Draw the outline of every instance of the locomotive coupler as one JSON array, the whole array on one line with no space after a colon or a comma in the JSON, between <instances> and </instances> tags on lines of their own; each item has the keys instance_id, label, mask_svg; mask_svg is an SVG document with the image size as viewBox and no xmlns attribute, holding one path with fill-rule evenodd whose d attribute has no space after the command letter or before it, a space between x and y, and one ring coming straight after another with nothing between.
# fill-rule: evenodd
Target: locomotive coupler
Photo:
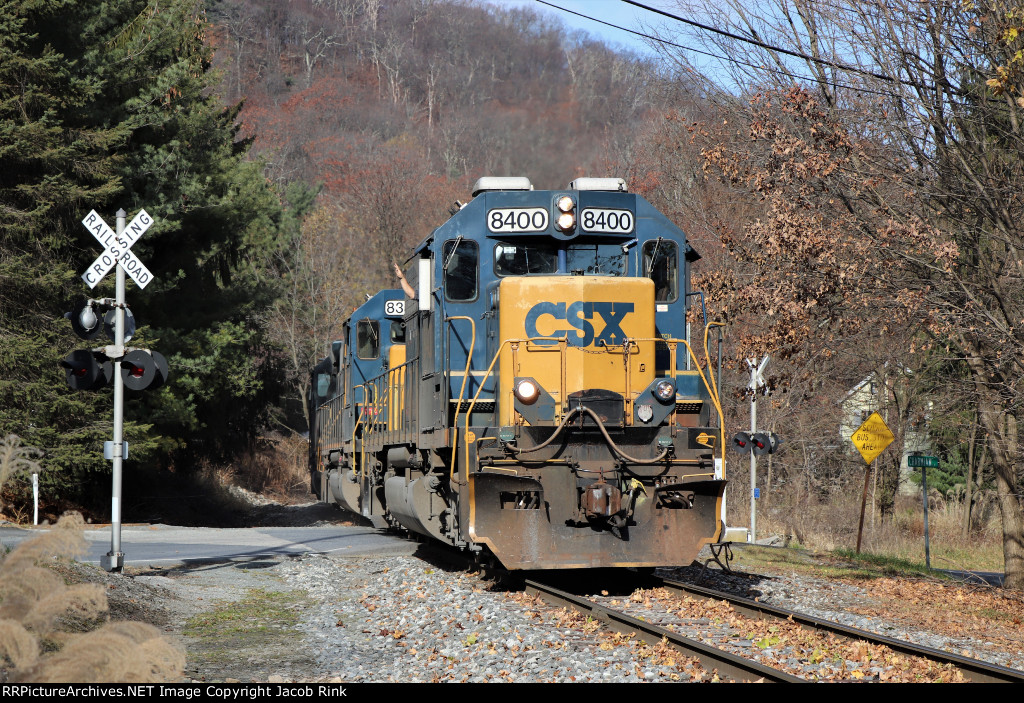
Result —
<instances>
[{"instance_id":1,"label":"locomotive coupler","mask_svg":"<svg viewBox=\"0 0 1024 703\"><path fill-rule=\"evenodd\" d=\"M621 512L622 506L622 493L618 488L605 482L603 478L584 487L581 497L581 503L585 516L589 519L600 519L607 520Z\"/></svg>"}]
</instances>

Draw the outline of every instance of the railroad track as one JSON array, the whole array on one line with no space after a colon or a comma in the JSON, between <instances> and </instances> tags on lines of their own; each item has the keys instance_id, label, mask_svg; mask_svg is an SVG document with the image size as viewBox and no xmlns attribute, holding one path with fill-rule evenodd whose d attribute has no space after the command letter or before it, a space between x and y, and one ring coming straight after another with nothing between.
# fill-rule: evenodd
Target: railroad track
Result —
<instances>
[{"instance_id":1,"label":"railroad track","mask_svg":"<svg viewBox=\"0 0 1024 703\"><path fill-rule=\"evenodd\" d=\"M717 670L720 677L737 681L802 682L806 680L780 670L683 636L671 630L639 619L617 610L610 609L593 601L557 588L539 581L525 580L525 592L538 596L552 605L573 608L602 622L615 631L634 635L651 645L663 641L684 654L697 659L706 670Z\"/></svg>"},{"instance_id":2,"label":"railroad track","mask_svg":"<svg viewBox=\"0 0 1024 703\"><path fill-rule=\"evenodd\" d=\"M897 653L926 660L943 667L955 667L968 682L1024 682L1024 672L857 629L705 588L670 580L655 579L651 582L654 588L662 588L679 597L726 603L739 615L752 620L765 620L797 624L802 628L853 642L862 642L872 646L884 646ZM720 677L736 681L805 682L810 680L770 666L758 661L682 635L677 631L572 593L540 580L526 580L525 591L557 606L573 608L605 624L614 631L634 635L639 639L652 644L663 641L682 653L698 660L706 670L717 670Z\"/></svg>"},{"instance_id":3,"label":"railroad track","mask_svg":"<svg viewBox=\"0 0 1024 703\"><path fill-rule=\"evenodd\" d=\"M923 658L941 665L951 665L958 668L966 680L976 683L1024 683L1024 672L971 658L858 629L711 589L662 578L660 586L678 595L717 601L724 601L740 614L748 618L787 621L818 632L828 633L849 640L862 641L872 645L884 646L901 654Z\"/></svg>"}]
</instances>

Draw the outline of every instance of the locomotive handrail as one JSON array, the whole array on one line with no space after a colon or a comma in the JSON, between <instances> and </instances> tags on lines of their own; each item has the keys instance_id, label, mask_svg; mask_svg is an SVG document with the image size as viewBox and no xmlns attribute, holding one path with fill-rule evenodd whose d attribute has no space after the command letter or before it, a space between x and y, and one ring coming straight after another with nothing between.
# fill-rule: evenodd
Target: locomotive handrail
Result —
<instances>
[{"instance_id":1,"label":"locomotive handrail","mask_svg":"<svg viewBox=\"0 0 1024 703\"><path fill-rule=\"evenodd\" d=\"M720 397L717 391L717 383L715 379L708 347L708 338L711 327L715 326L724 328L725 324L721 322L713 321L710 323L706 323L704 334L704 345L705 353L708 363L708 370L712 380L712 386L709 390L713 393L716 400L716 408L719 414L719 425L721 432L722 439L721 446L723 478L726 464L725 461L725 442L724 419L720 405ZM719 362L721 362L721 354L719 354Z\"/></svg>"},{"instance_id":2,"label":"locomotive handrail","mask_svg":"<svg viewBox=\"0 0 1024 703\"><path fill-rule=\"evenodd\" d=\"M356 433L360 425L363 424L361 413L354 413L355 417L352 434L352 443L353 453L355 452L356 442ZM360 454L359 471L360 479L365 479L365 455L364 448L365 442L360 443ZM353 390L360 387L363 391L364 404L365 406L366 390L365 385L361 384L353 387Z\"/></svg>"},{"instance_id":3,"label":"locomotive handrail","mask_svg":"<svg viewBox=\"0 0 1024 703\"><path fill-rule=\"evenodd\" d=\"M712 385L711 392L717 396L717 385L711 362L708 346L708 337L711 327L725 327L725 323L714 321L706 324L704 332L704 344L705 354L708 361L708 370L711 377Z\"/></svg>"},{"instance_id":4,"label":"locomotive handrail","mask_svg":"<svg viewBox=\"0 0 1024 703\"><path fill-rule=\"evenodd\" d=\"M407 375L405 367L408 361L391 368L387 373L388 396L389 400L387 411L388 432L393 437L397 436L400 440L405 438L407 429L403 421L403 414L406 407L406 397L405 380Z\"/></svg>"},{"instance_id":5,"label":"locomotive handrail","mask_svg":"<svg viewBox=\"0 0 1024 703\"><path fill-rule=\"evenodd\" d=\"M486 381L490 376L506 344L528 342L543 339L552 339L547 337L534 337L525 339L507 339L502 341L485 373L483 378L480 383L477 391L467 410L465 425L465 432L463 435L463 442L465 449L465 463L468 474L469 460L469 443L466 439L466 435L469 431L469 422L472 415L472 411L477 401ZM455 462L453 458L450 472L449 481L454 482L455 472L454 474Z\"/></svg>"},{"instance_id":6,"label":"locomotive handrail","mask_svg":"<svg viewBox=\"0 0 1024 703\"><path fill-rule=\"evenodd\" d=\"M471 325L470 347L467 356L467 361L462 383L457 400L455 415L452 425L457 428L457 421L467 381L470 375L475 344L475 320L468 316L451 316L445 318L446 323L459 319L468 320ZM450 347L447 356L448 375L450 378L451 370L450 362L451 360ZM450 331L452 325L448 324L446 328Z\"/></svg>"},{"instance_id":7,"label":"locomotive handrail","mask_svg":"<svg viewBox=\"0 0 1024 703\"><path fill-rule=\"evenodd\" d=\"M357 418L357 424L364 424L368 429L367 434L381 432L380 425L385 426L383 432L397 432L403 436L403 431L396 430L393 425L398 423L388 424L392 422L391 414L391 402L405 402L404 387L400 395L392 393L392 388L397 385L391 379L399 379L401 383L412 376L408 372L419 360L418 356L368 379L367 385L373 384L373 401L365 404L364 408L368 406L372 412L361 412ZM364 386L356 386L364 389L364 399L367 394ZM363 415L367 416L367 422L362 423Z\"/></svg>"},{"instance_id":8,"label":"locomotive handrail","mask_svg":"<svg viewBox=\"0 0 1024 703\"><path fill-rule=\"evenodd\" d=\"M725 464L725 438L722 408L719 395L714 384L714 376L711 370L711 362L707 344L708 331L712 325L722 325L722 323L712 322L706 327L704 339L705 353L708 363L708 371L711 376L711 382L702 370L698 359L690 344L685 339L642 338L635 341L660 341L673 346L671 350L672 356L671 362L674 374L676 365L675 352L675 346L681 343L685 346L706 388L719 416L720 443L722 454L723 468Z\"/></svg>"},{"instance_id":9,"label":"locomotive handrail","mask_svg":"<svg viewBox=\"0 0 1024 703\"><path fill-rule=\"evenodd\" d=\"M471 369L476 336L474 319L467 316L451 316L445 318L446 330L450 333L452 327L450 323L457 319L468 320L471 324L470 346L467 356L467 361L462 383L456 405L452 426L457 434L458 430L457 422L460 411L464 393ZM451 358L450 343L446 348L447 356L447 375L446 383L450 380L451 372L450 362ZM453 451L450 469L450 481L454 476L457 452ZM467 411L467 425L472 406ZM457 442L457 437L452 437L453 444Z\"/></svg>"},{"instance_id":10,"label":"locomotive handrail","mask_svg":"<svg viewBox=\"0 0 1024 703\"><path fill-rule=\"evenodd\" d=\"M633 338L625 340L624 347L640 342L663 342L670 346L670 365L674 374L677 366L676 347L681 343L685 346L706 388L720 418L720 445L722 454L723 468L725 464L725 440L724 427L721 421L723 417L720 398L715 384L707 342L709 331L712 326L725 326L721 323L711 322L705 329L704 339L705 355L708 361L708 372L710 376L710 381L702 369L696 354L687 340L683 339L667 339L658 337L646 338ZM542 340L552 340L561 341L566 338L552 338L530 338L526 340L506 340L506 342L526 342ZM468 467L468 444L466 450L466 462ZM492 360L491 368L488 369L487 376L495 364ZM502 350L500 348L495 356L495 361ZM627 460L632 459L624 455ZM471 412L473 405L469 406ZM468 416L467 418L467 431L468 429Z\"/></svg>"},{"instance_id":11,"label":"locomotive handrail","mask_svg":"<svg viewBox=\"0 0 1024 703\"><path fill-rule=\"evenodd\" d=\"M685 339L643 338L635 338L627 340L630 344L640 342L661 342L671 345L673 375L676 367L675 348L680 342L685 346L698 372L721 419L723 416L720 399L714 384L707 344L708 329L723 323L710 323L705 330L705 353L708 360L712 381L705 374L693 349ZM517 344L541 341L565 341L566 337L531 337L524 339L507 339L502 341L484 375L467 411L463 435L465 465L468 472L469 462L469 443L466 439L473 410L486 381L490 376L506 344ZM724 467L725 452L724 428L720 424L720 443ZM455 454L454 451L448 480L455 482ZM456 412L462 405L461 390ZM662 456L652 461L657 461L663 458ZM623 457L630 461L630 457ZM465 385L466 378L462 381ZM453 421L453 426L457 427Z\"/></svg>"},{"instance_id":12,"label":"locomotive handrail","mask_svg":"<svg viewBox=\"0 0 1024 703\"><path fill-rule=\"evenodd\" d=\"M326 400L316 408L316 444L314 448L317 466L320 466L321 462L328 451L343 448L338 427L337 419L342 411L338 406L344 400L344 394L340 393Z\"/></svg>"}]
</instances>

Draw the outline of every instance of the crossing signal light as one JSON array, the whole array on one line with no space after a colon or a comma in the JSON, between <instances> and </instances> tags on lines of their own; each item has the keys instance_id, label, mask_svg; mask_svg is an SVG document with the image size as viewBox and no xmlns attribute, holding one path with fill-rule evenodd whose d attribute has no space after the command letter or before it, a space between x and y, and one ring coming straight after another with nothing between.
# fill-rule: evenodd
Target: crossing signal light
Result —
<instances>
[{"instance_id":1,"label":"crossing signal light","mask_svg":"<svg viewBox=\"0 0 1024 703\"><path fill-rule=\"evenodd\" d=\"M75 390L96 390L108 384L113 378L112 364L101 354L87 350L76 350L68 354L61 363L66 372L66 380L69 387Z\"/></svg>"},{"instance_id":2,"label":"crossing signal light","mask_svg":"<svg viewBox=\"0 0 1024 703\"><path fill-rule=\"evenodd\" d=\"M156 389L164 384L168 376L169 368L165 357L158 352L147 350L135 350L126 354L123 358L120 365L121 373L125 388L132 390L139 390Z\"/></svg>"},{"instance_id":3,"label":"crossing signal light","mask_svg":"<svg viewBox=\"0 0 1024 703\"><path fill-rule=\"evenodd\" d=\"M774 453L783 440L775 433L759 433L738 432L733 436L732 445L735 452L742 453L746 453L751 451L757 456Z\"/></svg>"},{"instance_id":4,"label":"crossing signal light","mask_svg":"<svg viewBox=\"0 0 1024 703\"><path fill-rule=\"evenodd\" d=\"M111 341L115 341L116 317L117 309L111 309L104 314L103 323L103 327L107 336ZM126 343L132 339L136 330L136 325L134 317L130 309L124 307L124 342Z\"/></svg>"},{"instance_id":5,"label":"crossing signal light","mask_svg":"<svg viewBox=\"0 0 1024 703\"><path fill-rule=\"evenodd\" d=\"M771 449L771 440L768 434L764 433L756 433L751 436L751 449L756 456L761 456L770 453Z\"/></svg>"},{"instance_id":6,"label":"crossing signal light","mask_svg":"<svg viewBox=\"0 0 1024 703\"><path fill-rule=\"evenodd\" d=\"M739 453L744 453L749 451L751 442L750 435L746 432L738 432L733 436L732 445L733 450Z\"/></svg>"},{"instance_id":7,"label":"crossing signal light","mask_svg":"<svg viewBox=\"0 0 1024 703\"><path fill-rule=\"evenodd\" d=\"M774 453L783 440L775 433L756 433L751 437L752 449L755 455L759 456Z\"/></svg>"}]
</instances>

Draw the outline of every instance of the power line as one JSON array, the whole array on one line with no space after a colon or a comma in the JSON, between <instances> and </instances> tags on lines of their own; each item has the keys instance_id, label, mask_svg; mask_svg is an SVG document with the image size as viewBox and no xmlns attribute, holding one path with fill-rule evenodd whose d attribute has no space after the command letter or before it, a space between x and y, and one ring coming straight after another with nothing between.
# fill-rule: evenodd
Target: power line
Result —
<instances>
[{"instance_id":1,"label":"power line","mask_svg":"<svg viewBox=\"0 0 1024 703\"><path fill-rule=\"evenodd\" d=\"M739 59L720 55L681 44L612 23L566 8L559 6L545 0L534 0L539 3L568 14L570 14L662 44L670 46L726 62L766 72L785 76L792 79L798 79L842 88L863 93L890 97L891 93L869 89L865 87L824 80L816 77L800 74L789 70L750 63ZM631 3L645 9L661 12L636 3ZM841 69L841 65L829 64ZM907 85L919 85L911 82Z\"/></svg>"},{"instance_id":2,"label":"power line","mask_svg":"<svg viewBox=\"0 0 1024 703\"><path fill-rule=\"evenodd\" d=\"M715 27L684 18L666 11L645 5L635 0L621 0L627 4L667 17L696 28L768 50L830 67L836 69L868 76L889 82L899 83L914 87L926 87L917 82L894 78L885 74L876 73L866 69L812 56L773 45L751 38L741 36Z\"/></svg>"}]
</instances>

